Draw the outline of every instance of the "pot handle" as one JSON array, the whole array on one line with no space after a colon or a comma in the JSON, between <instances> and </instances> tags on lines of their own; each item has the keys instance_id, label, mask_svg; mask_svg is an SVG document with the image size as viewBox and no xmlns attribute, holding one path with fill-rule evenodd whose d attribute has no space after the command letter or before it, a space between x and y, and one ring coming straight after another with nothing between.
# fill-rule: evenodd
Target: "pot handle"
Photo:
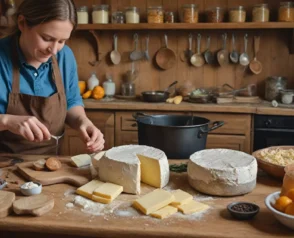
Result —
<instances>
[{"instance_id":1,"label":"pot handle","mask_svg":"<svg viewBox=\"0 0 294 238\"><path fill-rule=\"evenodd\" d=\"M151 117L151 116L141 112L134 112L132 116L133 116L133 118L137 120L140 116L144 116L145 117L146 116Z\"/></svg>"},{"instance_id":2,"label":"pot handle","mask_svg":"<svg viewBox=\"0 0 294 238\"><path fill-rule=\"evenodd\" d=\"M208 134L209 132L214 130L224 125L224 121L216 121L209 124L212 124L212 127L207 129L208 130L204 129L200 128L200 129L198 133L198 138L201 138L204 134Z\"/></svg>"}]
</instances>

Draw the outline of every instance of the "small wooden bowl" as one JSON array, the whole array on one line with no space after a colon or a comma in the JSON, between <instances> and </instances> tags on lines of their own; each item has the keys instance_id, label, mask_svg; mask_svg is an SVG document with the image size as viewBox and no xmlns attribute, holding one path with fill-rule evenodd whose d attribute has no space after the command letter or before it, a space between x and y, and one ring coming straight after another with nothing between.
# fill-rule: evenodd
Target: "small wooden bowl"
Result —
<instances>
[{"instance_id":1,"label":"small wooden bowl","mask_svg":"<svg viewBox=\"0 0 294 238\"><path fill-rule=\"evenodd\" d=\"M263 150L267 150L282 149L286 150L290 149L294 149L294 146L272 146L274 147L270 147L263 149L258 150L254 152L253 153L252 155L256 158L258 165L258 167L270 175L278 179L282 180L285 174L285 166L282 166L271 163L266 161L262 159L260 155Z\"/></svg>"}]
</instances>

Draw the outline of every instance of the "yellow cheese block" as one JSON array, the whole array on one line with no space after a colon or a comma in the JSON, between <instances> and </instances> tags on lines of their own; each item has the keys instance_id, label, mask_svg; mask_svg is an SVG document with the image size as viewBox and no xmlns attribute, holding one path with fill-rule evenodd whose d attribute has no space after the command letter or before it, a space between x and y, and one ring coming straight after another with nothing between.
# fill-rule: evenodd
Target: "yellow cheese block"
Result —
<instances>
[{"instance_id":1,"label":"yellow cheese block","mask_svg":"<svg viewBox=\"0 0 294 238\"><path fill-rule=\"evenodd\" d=\"M147 215L156 211L166 206L175 200L175 197L169 192L162 189L157 189L145 195L138 199L133 202L133 207L134 207L142 212Z\"/></svg>"},{"instance_id":2,"label":"yellow cheese block","mask_svg":"<svg viewBox=\"0 0 294 238\"><path fill-rule=\"evenodd\" d=\"M100 186L96 189L94 190L93 195L99 196L105 198L113 200L114 199L123 191L123 187L122 186L111 183L104 183L104 184Z\"/></svg>"},{"instance_id":3,"label":"yellow cheese block","mask_svg":"<svg viewBox=\"0 0 294 238\"><path fill-rule=\"evenodd\" d=\"M205 204L198 202L194 200L190 201L189 203L181 205L178 206L178 209L185 214L191 214L196 212L200 212L205 210L209 208L209 206Z\"/></svg>"},{"instance_id":4,"label":"yellow cheese block","mask_svg":"<svg viewBox=\"0 0 294 238\"><path fill-rule=\"evenodd\" d=\"M90 165L91 163L91 156L87 154L79 154L81 155L72 156L71 158L71 162L74 166L78 167L87 166L85 165Z\"/></svg>"},{"instance_id":5,"label":"yellow cheese block","mask_svg":"<svg viewBox=\"0 0 294 238\"><path fill-rule=\"evenodd\" d=\"M142 182L157 188L160 188L161 186L161 182L160 175L161 177L160 165L160 161L156 159L150 158L146 156L138 154L137 155L138 159L139 158L141 165L141 180Z\"/></svg>"},{"instance_id":6,"label":"yellow cheese block","mask_svg":"<svg viewBox=\"0 0 294 238\"><path fill-rule=\"evenodd\" d=\"M175 201L173 201L170 205L178 207L176 206L181 205L182 205L187 203L193 200L193 196L186 192L180 189L176 189L178 190L172 191L172 193L175 197Z\"/></svg>"},{"instance_id":7,"label":"yellow cheese block","mask_svg":"<svg viewBox=\"0 0 294 238\"><path fill-rule=\"evenodd\" d=\"M111 202L114 200L110 199L109 199L102 197L94 195L92 195L91 199L94 201L106 204L112 203Z\"/></svg>"},{"instance_id":8,"label":"yellow cheese block","mask_svg":"<svg viewBox=\"0 0 294 238\"><path fill-rule=\"evenodd\" d=\"M176 213L178 209L172 206L166 206L150 214L152 216L156 218L163 219L172 215Z\"/></svg>"},{"instance_id":9,"label":"yellow cheese block","mask_svg":"<svg viewBox=\"0 0 294 238\"><path fill-rule=\"evenodd\" d=\"M94 190L100 186L104 184L105 183L95 179L91 181L84 185L80 187L76 190L76 193L87 198L92 199L92 195Z\"/></svg>"}]
</instances>

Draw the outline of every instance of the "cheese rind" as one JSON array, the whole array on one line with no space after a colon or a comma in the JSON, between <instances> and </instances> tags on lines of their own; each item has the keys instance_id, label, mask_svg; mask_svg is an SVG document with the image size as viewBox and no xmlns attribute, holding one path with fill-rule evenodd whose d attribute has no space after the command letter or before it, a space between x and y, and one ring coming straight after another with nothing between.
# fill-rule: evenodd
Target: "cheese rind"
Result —
<instances>
[{"instance_id":1,"label":"cheese rind","mask_svg":"<svg viewBox=\"0 0 294 238\"><path fill-rule=\"evenodd\" d=\"M81 155L72 156L71 159L72 164L77 167L81 167L86 166L91 164L91 156L87 154L79 154Z\"/></svg>"},{"instance_id":2,"label":"cheese rind","mask_svg":"<svg viewBox=\"0 0 294 238\"><path fill-rule=\"evenodd\" d=\"M191 214L197 212L199 212L209 209L209 206L205 204L198 202L194 200L190 201L189 203L181 205L178 206L178 209L185 214Z\"/></svg>"},{"instance_id":3,"label":"cheese rind","mask_svg":"<svg viewBox=\"0 0 294 238\"><path fill-rule=\"evenodd\" d=\"M110 199L95 195L92 195L91 199L96 202L103 203L104 204L108 204L112 202L113 200L114 199Z\"/></svg>"},{"instance_id":4,"label":"cheese rind","mask_svg":"<svg viewBox=\"0 0 294 238\"><path fill-rule=\"evenodd\" d=\"M170 205L166 206L150 214L152 216L156 218L163 219L168 217L176 213L178 209L172 206L168 206Z\"/></svg>"},{"instance_id":5,"label":"cheese rind","mask_svg":"<svg viewBox=\"0 0 294 238\"><path fill-rule=\"evenodd\" d=\"M143 213L147 215L156 211L166 206L175 200L174 195L173 195L169 192L162 189L157 189L139 198L133 202L133 206L137 209L141 211Z\"/></svg>"},{"instance_id":6,"label":"cheese rind","mask_svg":"<svg viewBox=\"0 0 294 238\"><path fill-rule=\"evenodd\" d=\"M107 151L103 157L99 162L99 177L102 181L109 182L123 186L123 192L135 194L140 194L140 190L141 170L144 175L142 176L143 182L155 187L162 188L169 182L169 169L167 157L163 151L152 147L139 145L127 145L123 146L115 147ZM140 162L139 156L143 160ZM152 171L152 173L146 172L147 171Z\"/></svg>"},{"instance_id":7,"label":"cheese rind","mask_svg":"<svg viewBox=\"0 0 294 238\"><path fill-rule=\"evenodd\" d=\"M185 204L193 200L193 196L186 192L180 189L176 189L178 190L172 191L172 193L175 197L175 201L172 202L171 205L176 205L174 206Z\"/></svg>"},{"instance_id":8,"label":"cheese rind","mask_svg":"<svg viewBox=\"0 0 294 238\"><path fill-rule=\"evenodd\" d=\"M256 185L257 167L257 163L254 157L243 152L226 149L210 149L199 151L191 155L188 164L188 181L192 187L201 192L208 194L222 196L231 196L244 194L253 190Z\"/></svg>"},{"instance_id":9,"label":"cheese rind","mask_svg":"<svg viewBox=\"0 0 294 238\"><path fill-rule=\"evenodd\" d=\"M105 183L98 180L95 179L91 181L84 185L80 187L76 190L76 193L82 196L87 198L92 199L92 195L94 190L100 186L104 184Z\"/></svg>"},{"instance_id":10,"label":"cheese rind","mask_svg":"<svg viewBox=\"0 0 294 238\"><path fill-rule=\"evenodd\" d=\"M104 184L100 186L96 189L94 190L93 195L99 196L105 198L112 200L116 198L123 190L123 188L122 186L111 183L104 183Z\"/></svg>"}]
</instances>

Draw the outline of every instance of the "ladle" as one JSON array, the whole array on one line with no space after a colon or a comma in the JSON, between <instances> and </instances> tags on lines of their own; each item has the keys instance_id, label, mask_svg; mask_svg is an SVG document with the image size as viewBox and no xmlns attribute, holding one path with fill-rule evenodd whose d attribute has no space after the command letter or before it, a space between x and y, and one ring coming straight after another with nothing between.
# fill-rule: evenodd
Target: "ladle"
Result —
<instances>
[{"instance_id":1,"label":"ladle","mask_svg":"<svg viewBox=\"0 0 294 238\"><path fill-rule=\"evenodd\" d=\"M204 58L201 53L201 34L198 34L197 39L197 52L193 55L192 56L190 60L191 64L195 66L195 67L199 67L203 66L205 62Z\"/></svg>"},{"instance_id":2,"label":"ladle","mask_svg":"<svg viewBox=\"0 0 294 238\"><path fill-rule=\"evenodd\" d=\"M134 35L134 39L135 47L134 51L131 52L130 57L131 60L134 61L140 60L143 56L143 55L141 51L138 51L138 35L136 32Z\"/></svg>"},{"instance_id":3,"label":"ladle","mask_svg":"<svg viewBox=\"0 0 294 238\"><path fill-rule=\"evenodd\" d=\"M114 34L114 49L111 53L110 55L112 63L116 65L120 63L121 59L121 54L118 52L117 47L117 41L118 39L117 34Z\"/></svg>"},{"instance_id":4,"label":"ladle","mask_svg":"<svg viewBox=\"0 0 294 238\"><path fill-rule=\"evenodd\" d=\"M218 63L222 66L223 66L229 63L229 58L228 51L226 49L226 45L227 35L225 32L222 36L223 42L223 46L222 50L220 50L217 54Z\"/></svg>"},{"instance_id":5,"label":"ladle","mask_svg":"<svg viewBox=\"0 0 294 238\"><path fill-rule=\"evenodd\" d=\"M251 71L255 74L258 74L262 72L262 66L261 62L257 60L257 55L259 51L260 40L260 36L254 36L254 59L251 61L249 66Z\"/></svg>"},{"instance_id":6,"label":"ladle","mask_svg":"<svg viewBox=\"0 0 294 238\"><path fill-rule=\"evenodd\" d=\"M244 37L244 53L241 54L239 60L241 65L244 66L248 66L250 62L249 57L247 53L248 38L248 34L245 34Z\"/></svg>"},{"instance_id":7,"label":"ladle","mask_svg":"<svg viewBox=\"0 0 294 238\"><path fill-rule=\"evenodd\" d=\"M238 63L239 59L239 54L236 50L236 41L235 34L232 34L232 52L230 54L230 60L234 63Z\"/></svg>"},{"instance_id":8,"label":"ladle","mask_svg":"<svg viewBox=\"0 0 294 238\"><path fill-rule=\"evenodd\" d=\"M207 36L207 48L204 54L204 57L207 64L213 64L214 62L214 56L212 52L210 51L210 47L211 37L209 36Z\"/></svg>"}]
</instances>

